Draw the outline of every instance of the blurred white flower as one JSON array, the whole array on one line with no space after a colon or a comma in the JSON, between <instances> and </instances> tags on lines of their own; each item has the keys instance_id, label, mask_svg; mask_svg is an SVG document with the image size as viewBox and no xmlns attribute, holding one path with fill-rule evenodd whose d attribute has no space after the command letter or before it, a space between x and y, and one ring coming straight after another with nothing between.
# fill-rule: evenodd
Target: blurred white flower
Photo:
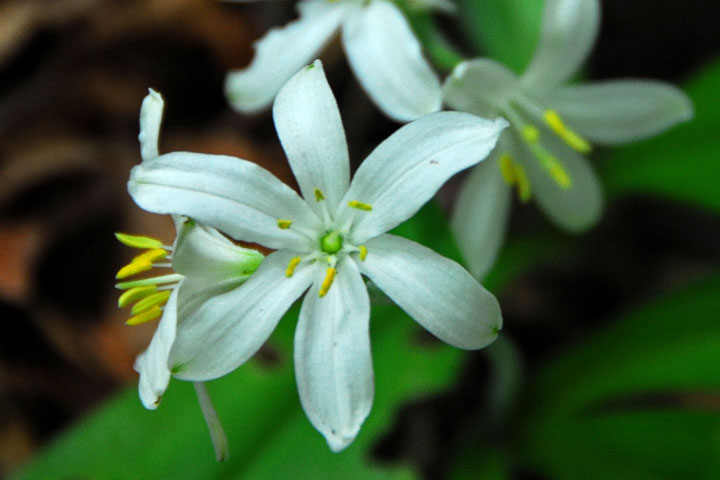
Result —
<instances>
[{"instance_id":1,"label":"blurred white flower","mask_svg":"<svg viewBox=\"0 0 720 480\"><path fill-rule=\"evenodd\" d=\"M303 66L317 56L338 30L342 30L342 43L350 65L360 83L377 106L389 117L398 121L408 121L441 109L441 89L439 80L422 55L420 45L403 14L392 2L384 0L301 0L297 6L300 18L283 27L271 30L256 45L256 56L246 69L229 72L226 81L225 90L230 103L238 110L245 113L258 111L269 107L282 85ZM432 2L425 0L420 5L434 6ZM435 2L442 8L446 2Z\"/></svg>"},{"instance_id":2,"label":"blurred white flower","mask_svg":"<svg viewBox=\"0 0 720 480\"><path fill-rule=\"evenodd\" d=\"M477 59L460 63L444 84L443 99L448 107L486 117L504 116L512 127L504 132L490 159L474 169L461 190L452 223L458 243L473 274L480 279L493 264L504 238L511 202L511 187L515 186L522 203L535 197L539 206L554 223L569 232L580 232L597 223L602 211L602 193L597 176L583 155L591 152L591 142L604 145L615 145L651 136L692 117L692 105L688 97L679 89L660 81L629 79L566 85L567 81L578 71L593 47L599 27L600 9L598 0L546 0L540 39L535 54L525 72L519 78L502 64L489 59Z\"/></svg>"},{"instance_id":3,"label":"blurred white flower","mask_svg":"<svg viewBox=\"0 0 720 480\"><path fill-rule=\"evenodd\" d=\"M352 182L346 141L337 105L318 60L292 77L277 95L273 111L277 131L304 198L260 166L234 157L177 152L147 160L133 169L128 189L139 206L152 212L186 215L237 238L275 249L243 286L205 302L178 330L169 360L178 377L199 382L219 377L237 368L260 348L290 305L306 291L295 336L294 352L296 376L301 402L311 422L323 434L334 452L343 449L354 439L371 408L374 387L369 338L369 300L363 273L425 328L449 344L475 350L494 341L502 324L498 302L462 266L412 241L385 233L417 212L450 176L486 158L506 124L504 120L489 121L463 112L438 112L406 125L376 148L360 166Z\"/></svg>"}]
</instances>

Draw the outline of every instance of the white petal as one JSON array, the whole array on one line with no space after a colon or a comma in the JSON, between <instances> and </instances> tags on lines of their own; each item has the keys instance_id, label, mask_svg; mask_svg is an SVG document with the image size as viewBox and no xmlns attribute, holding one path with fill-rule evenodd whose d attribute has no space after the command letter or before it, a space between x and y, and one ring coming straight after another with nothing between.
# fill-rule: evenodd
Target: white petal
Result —
<instances>
[{"instance_id":1,"label":"white petal","mask_svg":"<svg viewBox=\"0 0 720 480\"><path fill-rule=\"evenodd\" d=\"M310 240L302 231L321 228L321 222L304 201L291 188L284 184L266 170L251 162L227 156L174 152L146 161L133 168L128 185L129 193L140 207L154 213L183 215L220 230L236 239L262 244L270 248L294 248L303 251L316 240ZM289 228L283 229L277 225L280 219L293 221Z\"/></svg>"},{"instance_id":2,"label":"white petal","mask_svg":"<svg viewBox=\"0 0 720 480\"><path fill-rule=\"evenodd\" d=\"M163 314L147 350L137 357L134 367L140 374L139 383L139 395L144 407L153 410L157 408L168 385L171 373L168 367L168 356L176 336L178 288L174 288L164 308Z\"/></svg>"},{"instance_id":3,"label":"white petal","mask_svg":"<svg viewBox=\"0 0 720 480\"><path fill-rule=\"evenodd\" d=\"M500 142L489 158L474 168L460 190L453 213L451 224L457 243L470 272L478 279L482 279L493 266L504 240L510 212L512 191L502 176L498 163L500 155L508 153Z\"/></svg>"},{"instance_id":4,"label":"white petal","mask_svg":"<svg viewBox=\"0 0 720 480\"><path fill-rule=\"evenodd\" d=\"M401 128L377 147L360 166L340 207L339 216L341 224L354 214L351 240L356 243L362 243L366 240L387 231L413 215L454 174L483 160L495 145L500 133L508 124L502 119L491 121L469 114L457 112L439 112L421 118ZM348 201L358 201L372 205L372 211L360 211L348 207Z\"/></svg>"},{"instance_id":5,"label":"white petal","mask_svg":"<svg viewBox=\"0 0 720 480\"><path fill-rule=\"evenodd\" d=\"M140 132L138 137L141 147L141 156L144 161L159 156L158 143L160 130L163 116L164 102L162 96L157 92L149 88L149 93L144 99L141 106L140 119Z\"/></svg>"},{"instance_id":6,"label":"white petal","mask_svg":"<svg viewBox=\"0 0 720 480\"><path fill-rule=\"evenodd\" d=\"M311 0L298 3L300 18L281 28L272 29L256 45L256 54L251 64L244 69L230 72L226 79L225 92L232 106L242 112L254 112L267 108L284 83L299 70L313 59L325 45L337 29L346 13L346 5L339 2L334 3L323 0Z\"/></svg>"},{"instance_id":7,"label":"white petal","mask_svg":"<svg viewBox=\"0 0 720 480\"><path fill-rule=\"evenodd\" d=\"M421 47L403 14L392 3L385 1L374 1L346 20L343 25L342 40L351 67L360 83L377 106L388 116L398 121L409 121L426 114L437 111L441 108L441 90L439 80L421 53Z\"/></svg>"},{"instance_id":8,"label":"white petal","mask_svg":"<svg viewBox=\"0 0 720 480\"><path fill-rule=\"evenodd\" d=\"M554 136L550 131L543 129L543 146L557 158L570 178L571 184L570 188L562 188L556 182L529 152L519 158L526 170L533 194L539 206L550 219L559 226L570 232L580 232L589 228L597 223L603 211L603 200L602 189L597 176L588 160L567 146Z\"/></svg>"},{"instance_id":9,"label":"white petal","mask_svg":"<svg viewBox=\"0 0 720 480\"><path fill-rule=\"evenodd\" d=\"M241 247L236 245L213 229L187 219L180 229L175 243L172 260L173 271L183 275L193 277L205 277L217 279L236 277L241 279L254 271L263 259L263 255L255 250Z\"/></svg>"},{"instance_id":10,"label":"white petal","mask_svg":"<svg viewBox=\"0 0 720 480\"><path fill-rule=\"evenodd\" d=\"M540 40L532 61L522 77L522 82L531 89L548 89L565 81L579 70L593 48L599 28L600 18L600 6L598 0L547 0L545 5Z\"/></svg>"},{"instance_id":11,"label":"white petal","mask_svg":"<svg viewBox=\"0 0 720 480\"><path fill-rule=\"evenodd\" d=\"M447 78L443 86L443 99L446 105L455 110L472 113L479 116L491 118L497 116L500 106L507 105L517 93L519 86L519 82L515 74L502 64L489 59L475 59L460 63Z\"/></svg>"},{"instance_id":12,"label":"white petal","mask_svg":"<svg viewBox=\"0 0 720 480\"><path fill-rule=\"evenodd\" d=\"M250 358L266 341L285 312L312 282L313 269L298 267L292 277L286 277L285 271L290 261L296 254L289 251L282 250L269 255L254 274L243 284L228 292L191 306L192 314L186 315L184 308L180 310L180 322L176 339L170 354L169 364L178 378L195 381L206 381L229 373Z\"/></svg>"},{"instance_id":13,"label":"white petal","mask_svg":"<svg viewBox=\"0 0 720 480\"><path fill-rule=\"evenodd\" d=\"M366 275L397 304L424 327L443 341L460 348L475 349L484 347L493 342L502 326L501 312L495 297L481 286L462 266L412 241L396 236L386 234L367 242L367 255L364 261L358 261L362 273Z\"/></svg>"},{"instance_id":14,"label":"white petal","mask_svg":"<svg viewBox=\"0 0 720 480\"><path fill-rule=\"evenodd\" d=\"M324 207L332 213L347 190L349 182L349 158L344 131L337 104L328 84L320 61L316 60L313 64L303 69L292 77L283 87L278 94L273 107L274 120L277 131L304 198L320 216ZM325 200L319 200L315 191L320 191ZM326 202L325 207L319 202Z\"/></svg>"},{"instance_id":15,"label":"white petal","mask_svg":"<svg viewBox=\"0 0 720 480\"><path fill-rule=\"evenodd\" d=\"M592 141L604 144L620 144L654 135L680 122L689 120L693 114L692 102L683 91L665 82L641 80L615 80L574 86L558 89L546 97L547 104L558 111L568 125Z\"/></svg>"},{"instance_id":16,"label":"white petal","mask_svg":"<svg viewBox=\"0 0 720 480\"><path fill-rule=\"evenodd\" d=\"M300 398L304 409L313 425L324 435L331 449L336 452L345 448L353 441L370 410L373 401L374 385L369 336L369 301L366 287L354 262L350 257L346 257L337 264L337 274L327 294L322 298L317 295L324 276L324 269L316 278L316 282L304 298L296 331L294 346L295 370Z\"/></svg>"}]
</instances>

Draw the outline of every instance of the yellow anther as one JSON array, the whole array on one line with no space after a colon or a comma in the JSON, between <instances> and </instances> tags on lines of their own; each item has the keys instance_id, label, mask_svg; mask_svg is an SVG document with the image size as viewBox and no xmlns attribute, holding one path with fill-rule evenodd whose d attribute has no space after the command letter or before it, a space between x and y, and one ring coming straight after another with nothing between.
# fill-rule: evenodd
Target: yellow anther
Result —
<instances>
[{"instance_id":1,"label":"yellow anther","mask_svg":"<svg viewBox=\"0 0 720 480\"><path fill-rule=\"evenodd\" d=\"M544 118L548 126L568 145L572 148L581 153L589 153L591 150L591 145L587 141L574 131L567 127L559 115L555 110L547 110L544 114Z\"/></svg>"},{"instance_id":2,"label":"yellow anther","mask_svg":"<svg viewBox=\"0 0 720 480\"><path fill-rule=\"evenodd\" d=\"M556 163L550 167L548 171L551 176L560 187L564 189L567 189L571 187L572 183L570 178L563 166L559 163Z\"/></svg>"},{"instance_id":3,"label":"yellow anther","mask_svg":"<svg viewBox=\"0 0 720 480\"><path fill-rule=\"evenodd\" d=\"M538 142L540 138L540 133L538 129L534 126L530 125L526 125L523 129L522 134L524 139L529 143L533 144Z\"/></svg>"},{"instance_id":4,"label":"yellow anther","mask_svg":"<svg viewBox=\"0 0 720 480\"><path fill-rule=\"evenodd\" d=\"M293 257L290 261L286 270L286 277L291 277L294 273L295 269L300 262L301 261L301 257Z\"/></svg>"},{"instance_id":5,"label":"yellow anther","mask_svg":"<svg viewBox=\"0 0 720 480\"><path fill-rule=\"evenodd\" d=\"M323 297L326 295L332 284L336 274L336 269L331 267L327 269L326 275L320 288L319 293L319 297Z\"/></svg>"},{"instance_id":6,"label":"yellow anther","mask_svg":"<svg viewBox=\"0 0 720 480\"><path fill-rule=\"evenodd\" d=\"M359 248L359 257L361 261L364 261L368 253L367 248L365 245L361 245L357 248Z\"/></svg>"},{"instance_id":7,"label":"yellow anther","mask_svg":"<svg viewBox=\"0 0 720 480\"><path fill-rule=\"evenodd\" d=\"M160 307L156 306L151 309L147 311L132 317L126 321L126 325L137 325L151 321L158 318L162 315L162 311Z\"/></svg>"},{"instance_id":8,"label":"yellow anther","mask_svg":"<svg viewBox=\"0 0 720 480\"><path fill-rule=\"evenodd\" d=\"M281 229L287 229L291 226L292 222L292 220L280 219L278 219L277 222L278 227Z\"/></svg>"},{"instance_id":9,"label":"yellow anther","mask_svg":"<svg viewBox=\"0 0 720 480\"><path fill-rule=\"evenodd\" d=\"M352 200L348 202L348 207L359 209L359 210L370 211L372 210L372 206L369 204L353 200Z\"/></svg>"},{"instance_id":10,"label":"yellow anther","mask_svg":"<svg viewBox=\"0 0 720 480\"><path fill-rule=\"evenodd\" d=\"M317 202L323 201L325 197L320 189L316 188L314 191L314 194Z\"/></svg>"},{"instance_id":11,"label":"yellow anther","mask_svg":"<svg viewBox=\"0 0 720 480\"><path fill-rule=\"evenodd\" d=\"M138 236L121 233L115 233L116 239L125 245L133 248L146 249L155 249L160 248L163 246L162 242L156 239L150 237L144 236Z\"/></svg>"},{"instance_id":12,"label":"yellow anther","mask_svg":"<svg viewBox=\"0 0 720 480\"><path fill-rule=\"evenodd\" d=\"M159 307L165 304L170 297L171 291L169 290L164 290L156 293L152 294L141 300L134 305L131 310L131 315L137 315L143 313L152 309L155 307Z\"/></svg>"},{"instance_id":13,"label":"yellow anther","mask_svg":"<svg viewBox=\"0 0 720 480\"><path fill-rule=\"evenodd\" d=\"M131 262L131 263L148 261L152 263L167 257L167 252L163 249L159 248L155 249L149 250L141 254L136 256Z\"/></svg>"},{"instance_id":14,"label":"yellow anther","mask_svg":"<svg viewBox=\"0 0 720 480\"><path fill-rule=\"evenodd\" d=\"M515 175L514 163L511 156L508 154L502 154L499 159L499 164L502 176L509 185L513 185L516 183L517 179Z\"/></svg>"},{"instance_id":15,"label":"yellow anther","mask_svg":"<svg viewBox=\"0 0 720 480\"><path fill-rule=\"evenodd\" d=\"M157 290L156 286L152 285L143 286L132 288L126 291L119 297L118 302L118 307L123 308L156 292Z\"/></svg>"},{"instance_id":16,"label":"yellow anther","mask_svg":"<svg viewBox=\"0 0 720 480\"><path fill-rule=\"evenodd\" d=\"M118 279L123 279L148 270L152 269L152 262L146 259L138 260L134 259L131 263L125 266L118 271L115 278Z\"/></svg>"},{"instance_id":17,"label":"yellow anther","mask_svg":"<svg viewBox=\"0 0 720 480\"><path fill-rule=\"evenodd\" d=\"M526 172L523 166L518 163L514 163L514 173L516 181L517 187L518 197L521 202L526 203L530 200L531 196L531 190L530 183L527 176Z\"/></svg>"}]
</instances>

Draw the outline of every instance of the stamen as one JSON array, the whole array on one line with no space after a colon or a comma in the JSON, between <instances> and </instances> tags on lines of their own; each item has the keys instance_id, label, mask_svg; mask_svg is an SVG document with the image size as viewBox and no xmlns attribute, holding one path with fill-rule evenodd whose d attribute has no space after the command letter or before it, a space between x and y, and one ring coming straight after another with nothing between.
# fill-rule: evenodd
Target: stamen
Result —
<instances>
[{"instance_id":1,"label":"stamen","mask_svg":"<svg viewBox=\"0 0 720 480\"><path fill-rule=\"evenodd\" d=\"M149 250L137 256L133 259L131 263L138 262L143 262L147 260L152 263L158 260L163 259L167 257L167 252L161 248Z\"/></svg>"},{"instance_id":2,"label":"stamen","mask_svg":"<svg viewBox=\"0 0 720 480\"><path fill-rule=\"evenodd\" d=\"M555 110L546 110L544 114L544 118L548 126L568 145L572 148L581 153L589 153L591 150L591 145L587 141L574 131L567 127L559 115Z\"/></svg>"},{"instance_id":3,"label":"stamen","mask_svg":"<svg viewBox=\"0 0 720 480\"><path fill-rule=\"evenodd\" d=\"M139 314L132 317L126 321L126 325L137 325L151 321L156 319L162 316L162 311L160 307L156 306L147 311Z\"/></svg>"},{"instance_id":4,"label":"stamen","mask_svg":"<svg viewBox=\"0 0 720 480\"><path fill-rule=\"evenodd\" d=\"M301 257L293 257L290 261L286 270L286 277L291 277L294 273L295 269L300 262L301 261Z\"/></svg>"},{"instance_id":5,"label":"stamen","mask_svg":"<svg viewBox=\"0 0 720 480\"><path fill-rule=\"evenodd\" d=\"M314 191L314 194L317 202L323 201L325 197L320 189L316 188Z\"/></svg>"},{"instance_id":6,"label":"stamen","mask_svg":"<svg viewBox=\"0 0 720 480\"><path fill-rule=\"evenodd\" d=\"M154 285L149 285L145 286L132 288L128 290L121 295L118 300L118 307L121 308L125 307L154 293L157 291L157 287Z\"/></svg>"},{"instance_id":7,"label":"stamen","mask_svg":"<svg viewBox=\"0 0 720 480\"><path fill-rule=\"evenodd\" d=\"M534 126L530 125L525 125L522 131L523 138L530 144L534 144L538 142L540 137L540 133L538 129Z\"/></svg>"},{"instance_id":8,"label":"stamen","mask_svg":"<svg viewBox=\"0 0 720 480\"><path fill-rule=\"evenodd\" d=\"M165 290L150 295L136 303L131 310L131 315L137 315L145 312L155 307L159 307L165 304L169 298L171 294L171 290Z\"/></svg>"},{"instance_id":9,"label":"stamen","mask_svg":"<svg viewBox=\"0 0 720 480\"><path fill-rule=\"evenodd\" d=\"M531 190L530 183L527 176L526 172L523 166L518 163L514 163L514 173L516 181L518 192L518 198L522 203L526 203L530 200L531 196Z\"/></svg>"},{"instance_id":10,"label":"stamen","mask_svg":"<svg viewBox=\"0 0 720 480\"><path fill-rule=\"evenodd\" d=\"M500 156L499 163L501 173L507 184L514 185L517 181L515 174L512 157L508 154L503 154Z\"/></svg>"},{"instance_id":11,"label":"stamen","mask_svg":"<svg viewBox=\"0 0 720 480\"><path fill-rule=\"evenodd\" d=\"M179 274L171 274L162 276L146 278L127 282L116 283L115 287L122 290L149 285L154 285L167 284L175 282L178 282L184 278L184 276Z\"/></svg>"},{"instance_id":12,"label":"stamen","mask_svg":"<svg viewBox=\"0 0 720 480\"><path fill-rule=\"evenodd\" d=\"M131 263L121 268L117 273L115 279L123 279L148 270L152 269L152 264L149 260L144 260L138 261L134 259Z\"/></svg>"},{"instance_id":13,"label":"stamen","mask_svg":"<svg viewBox=\"0 0 720 480\"><path fill-rule=\"evenodd\" d=\"M327 269L326 275L319 291L319 297L323 297L326 295L332 284L336 274L336 269L331 267Z\"/></svg>"},{"instance_id":14,"label":"stamen","mask_svg":"<svg viewBox=\"0 0 720 480\"><path fill-rule=\"evenodd\" d=\"M278 219L277 222L278 227L281 229L287 229L291 226L292 222L292 220L280 219Z\"/></svg>"},{"instance_id":15,"label":"stamen","mask_svg":"<svg viewBox=\"0 0 720 480\"><path fill-rule=\"evenodd\" d=\"M348 202L348 207L359 209L359 210L370 211L372 210L372 206L369 204L353 200L352 200Z\"/></svg>"},{"instance_id":16,"label":"stamen","mask_svg":"<svg viewBox=\"0 0 720 480\"><path fill-rule=\"evenodd\" d=\"M359 257L361 261L364 261L368 253L367 248L365 245L361 245L358 247L359 251Z\"/></svg>"},{"instance_id":17,"label":"stamen","mask_svg":"<svg viewBox=\"0 0 720 480\"><path fill-rule=\"evenodd\" d=\"M146 249L155 249L160 248L163 246L162 242L156 239L150 237L144 236L139 236L121 233L115 233L116 239L125 245L133 248Z\"/></svg>"}]
</instances>

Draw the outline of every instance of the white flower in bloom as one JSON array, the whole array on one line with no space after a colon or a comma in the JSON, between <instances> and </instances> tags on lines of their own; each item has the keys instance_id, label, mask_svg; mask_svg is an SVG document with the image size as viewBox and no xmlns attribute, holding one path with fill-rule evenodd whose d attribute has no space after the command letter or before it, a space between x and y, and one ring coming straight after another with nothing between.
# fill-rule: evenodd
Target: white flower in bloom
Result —
<instances>
[{"instance_id":1,"label":"white flower in bloom","mask_svg":"<svg viewBox=\"0 0 720 480\"><path fill-rule=\"evenodd\" d=\"M269 107L282 85L303 66L315 58L338 30L342 29L342 43L350 65L360 83L377 106L388 116L398 121L408 121L441 109L441 91L440 82L422 55L420 45L403 14L392 2L384 0L304 0L298 3L299 19L281 28L271 30L256 46L256 56L247 68L229 73L226 82L226 93L232 105L241 112L253 112Z\"/></svg>"},{"instance_id":2,"label":"white flower in bloom","mask_svg":"<svg viewBox=\"0 0 720 480\"><path fill-rule=\"evenodd\" d=\"M304 198L260 166L234 157L180 152L165 154L134 167L128 189L139 206L153 212L185 215L237 238L276 249L241 287L203 303L196 316L185 320L172 348L173 371L180 378L204 382L237 368L260 348L290 305L306 291L296 332L294 351L296 377L302 405L314 426L323 433L333 451L341 450L353 440L371 407L374 387L369 340L369 297L361 275L365 275L419 323L442 340L460 348L473 349L484 347L495 339L503 321L495 298L458 264L414 242L385 232L412 216L450 176L482 160L494 146L506 121L489 121L463 112L435 112L403 127L376 148L360 166L351 183L347 146L337 105L324 76L321 62L317 61L292 77L279 93L274 105L275 126Z\"/></svg>"},{"instance_id":3,"label":"white flower in bloom","mask_svg":"<svg viewBox=\"0 0 720 480\"><path fill-rule=\"evenodd\" d=\"M192 324L208 320L196 310L209 298L236 288L254 272L265 257L255 250L238 247L215 230L179 216L174 216L177 236L173 246L164 246L161 241L147 237L122 234L115 234L124 245L145 250L119 271L117 278L124 281L116 286L125 291L118 301L120 308L133 304L131 317L127 323L135 325L161 318L156 331L147 350L136 359L135 369L140 373L139 388L140 398L147 409L156 409L166 389L172 372L168 365L172 360L171 351L177 332L182 330L185 322ZM141 127L140 141L143 162L158 157L158 138L164 102L158 93L151 91L143 102L140 119ZM132 280L127 278L154 268L170 268L174 272L164 275Z\"/></svg>"},{"instance_id":4,"label":"white flower in bloom","mask_svg":"<svg viewBox=\"0 0 720 480\"><path fill-rule=\"evenodd\" d=\"M682 91L664 82L630 79L567 85L566 81L576 73L592 49L599 27L599 3L595 0L546 0L540 41L531 63L519 78L504 66L490 59L478 59L460 63L444 85L444 101L450 108L486 117L501 115L510 122L511 128L505 131L490 159L473 170L460 193L453 221L458 243L473 273L480 278L492 266L504 237L511 201L511 187L516 186L520 200L526 202L534 195L540 208L559 226L571 232L579 232L595 224L602 212L602 192L596 175L583 155L591 151L591 142L604 145L621 144L656 134L692 116L692 103Z\"/></svg>"}]
</instances>

